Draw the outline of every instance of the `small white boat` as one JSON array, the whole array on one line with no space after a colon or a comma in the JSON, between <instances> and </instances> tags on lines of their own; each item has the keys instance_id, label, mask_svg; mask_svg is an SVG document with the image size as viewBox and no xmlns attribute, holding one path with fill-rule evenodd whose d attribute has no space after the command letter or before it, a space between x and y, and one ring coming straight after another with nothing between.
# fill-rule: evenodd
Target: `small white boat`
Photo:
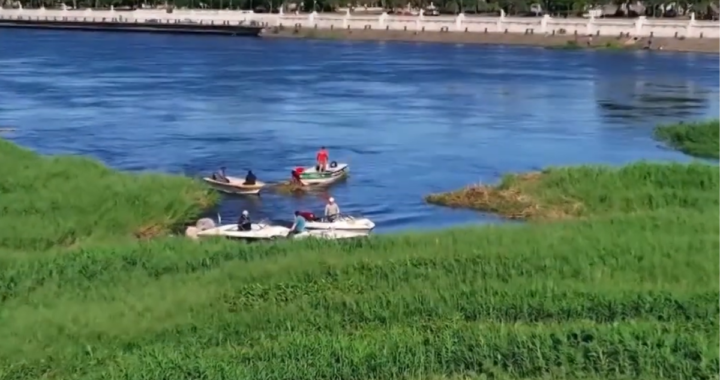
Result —
<instances>
[{"instance_id":1,"label":"small white boat","mask_svg":"<svg viewBox=\"0 0 720 380\"><path fill-rule=\"evenodd\" d=\"M334 240L347 239L369 237L369 231L359 231L337 230L307 230L304 232L293 236L293 239L305 239L310 238L323 239Z\"/></svg>"},{"instance_id":2,"label":"small white boat","mask_svg":"<svg viewBox=\"0 0 720 380\"><path fill-rule=\"evenodd\" d=\"M299 168L295 169L299 176L300 181L306 186L328 185L336 182L346 177L349 171L349 167L348 164L340 163L333 161L325 171L318 171L317 167Z\"/></svg>"},{"instance_id":3,"label":"small white boat","mask_svg":"<svg viewBox=\"0 0 720 380\"><path fill-rule=\"evenodd\" d=\"M214 189L218 191L230 194L247 195L257 195L266 184L264 182L258 181L251 185L245 184L245 180L242 178L226 176L227 182L220 180L207 177L202 179Z\"/></svg>"},{"instance_id":4,"label":"small white boat","mask_svg":"<svg viewBox=\"0 0 720 380\"><path fill-rule=\"evenodd\" d=\"M244 240L272 240L286 237L290 231L288 227L268 225L270 224L260 223L252 223L250 231L238 230L237 224L233 224L223 225L197 232L197 237L211 237L213 236Z\"/></svg>"},{"instance_id":5,"label":"small white boat","mask_svg":"<svg viewBox=\"0 0 720 380\"><path fill-rule=\"evenodd\" d=\"M323 218L306 222L306 228L310 230L331 230L354 231L365 231L369 232L375 228L375 223L366 218L355 218L351 216L343 215L339 215L333 222Z\"/></svg>"},{"instance_id":6,"label":"small white boat","mask_svg":"<svg viewBox=\"0 0 720 380\"><path fill-rule=\"evenodd\" d=\"M198 221L194 233L194 237L222 237L249 241L272 240L289 238L290 228L279 225L272 225L264 220L258 223L253 223L250 230L239 230L237 224L228 224L215 227L214 220L205 218ZM309 229L302 233L293 235L292 239L316 238L321 239L344 239L362 237L367 237L369 232L361 230L354 231L342 230L315 230ZM222 223L221 215L218 215L218 222Z\"/></svg>"}]
</instances>

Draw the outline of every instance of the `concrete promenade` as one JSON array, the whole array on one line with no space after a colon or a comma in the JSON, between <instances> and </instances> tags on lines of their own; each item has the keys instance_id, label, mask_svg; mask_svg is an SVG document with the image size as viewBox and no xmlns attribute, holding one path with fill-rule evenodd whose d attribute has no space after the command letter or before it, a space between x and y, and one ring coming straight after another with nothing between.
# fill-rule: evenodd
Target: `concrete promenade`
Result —
<instances>
[{"instance_id":1,"label":"concrete promenade","mask_svg":"<svg viewBox=\"0 0 720 380\"><path fill-rule=\"evenodd\" d=\"M455 16L428 16L362 15L327 13L295 14L258 14L246 11L218 10L174 10L171 14L164 10L143 10L127 11L105 10L61 10L60 9L0 9L0 18L69 21L103 22L161 22L170 23L190 20L204 24L236 25L241 22L255 21L267 27L281 26L294 29L375 30L460 33L500 33L556 35L586 35L613 37L620 35L639 38L656 37L703 39L720 39L720 22L712 21L669 19L651 19L640 17L636 19L552 18L548 16L534 18L522 17L477 17L461 15Z\"/></svg>"}]
</instances>

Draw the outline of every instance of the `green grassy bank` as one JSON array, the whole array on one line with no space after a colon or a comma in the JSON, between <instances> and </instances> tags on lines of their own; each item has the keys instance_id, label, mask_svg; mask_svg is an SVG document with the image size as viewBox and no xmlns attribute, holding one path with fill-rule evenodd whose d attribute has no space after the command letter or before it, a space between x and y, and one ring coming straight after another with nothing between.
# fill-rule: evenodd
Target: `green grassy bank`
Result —
<instances>
[{"instance_id":1,"label":"green grassy bank","mask_svg":"<svg viewBox=\"0 0 720 380\"><path fill-rule=\"evenodd\" d=\"M148 237L164 233L176 226L192 220L204 209L214 204L218 198L201 184L183 177L155 174L129 174L117 172L91 159L75 156L43 157L0 138L0 248L28 251L39 251L61 247L70 247L93 242L102 243L122 241L131 236Z\"/></svg>"},{"instance_id":2,"label":"green grassy bank","mask_svg":"<svg viewBox=\"0 0 720 380\"><path fill-rule=\"evenodd\" d=\"M78 244L69 250L62 245L38 253L0 255L0 379L188 379L365 379L584 379L716 379L720 369L718 327L719 307L718 168L704 165L663 165L642 163L619 170L597 167L557 169L550 174L514 179L520 200L560 215L552 223L452 229L444 231L386 236L355 242L285 242L269 245L241 245L223 241L195 242L170 238L139 240L131 238L116 244ZM114 242L136 229L129 224L126 229L107 229ZM80 199L74 209L44 208L48 214L79 213ZM182 198L171 185L164 197ZM39 177L31 165L19 165ZM140 216L132 226L148 224Z\"/></svg>"}]
</instances>

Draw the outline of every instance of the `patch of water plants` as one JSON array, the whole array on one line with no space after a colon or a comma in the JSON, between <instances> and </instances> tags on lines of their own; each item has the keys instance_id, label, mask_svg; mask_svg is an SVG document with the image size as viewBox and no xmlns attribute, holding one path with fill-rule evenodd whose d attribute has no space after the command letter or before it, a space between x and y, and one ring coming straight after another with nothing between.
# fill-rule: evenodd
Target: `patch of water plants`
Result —
<instances>
[{"instance_id":1,"label":"patch of water plants","mask_svg":"<svg viewBox=\"0 0 720 380\"><path fill-rule=\"evenodd\" d=\"M678 123L658 126L655 130L655 138L666 143L671 147L693 156L707 158L712 158L717 159L720 155L720 119L715 119L700 122Z\"/></svg>"}]
</instances>

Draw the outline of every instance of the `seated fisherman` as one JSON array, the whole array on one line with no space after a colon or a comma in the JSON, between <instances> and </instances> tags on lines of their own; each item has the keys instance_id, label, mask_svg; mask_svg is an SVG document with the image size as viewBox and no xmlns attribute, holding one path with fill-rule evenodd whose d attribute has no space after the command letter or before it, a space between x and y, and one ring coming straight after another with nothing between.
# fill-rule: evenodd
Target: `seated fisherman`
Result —
<instances>
[{"instance_id":1,"label":"seated fisherman","mask_svg":"<svg viewBox=\"0 0 720 380\"><path fill-rule=\"evenodd\" d=\"M242 184L247 185L255 185L257 180L257 178L253 172L251 171L253 170L249 170L245 178L245 182Z\"/></svg>"},{"instance_id":2,"label":"seated fisherman","mask_svg":"<svg viewBox=\"0 0 720 380\"><path fill-rule=\"evenodd\" d=\"M249 216L249 212L247 210L243 210L243 211L238 221L238 231L248 231L252 230L252 224Z\"/></svg>"},{"instance_id":3,"label":"seated fisherman","mask_svg":"<svg viewBox=\"0 0 720 380\"><path fill-rule=\"evenodd\" d=\"M297 211L296 210L294 214L295 216L294 222L293 224L288 235L288 236L295 235L301 233L305 231L306 219L303 217L301 212Z\"/></svg>"}]
</instances>

